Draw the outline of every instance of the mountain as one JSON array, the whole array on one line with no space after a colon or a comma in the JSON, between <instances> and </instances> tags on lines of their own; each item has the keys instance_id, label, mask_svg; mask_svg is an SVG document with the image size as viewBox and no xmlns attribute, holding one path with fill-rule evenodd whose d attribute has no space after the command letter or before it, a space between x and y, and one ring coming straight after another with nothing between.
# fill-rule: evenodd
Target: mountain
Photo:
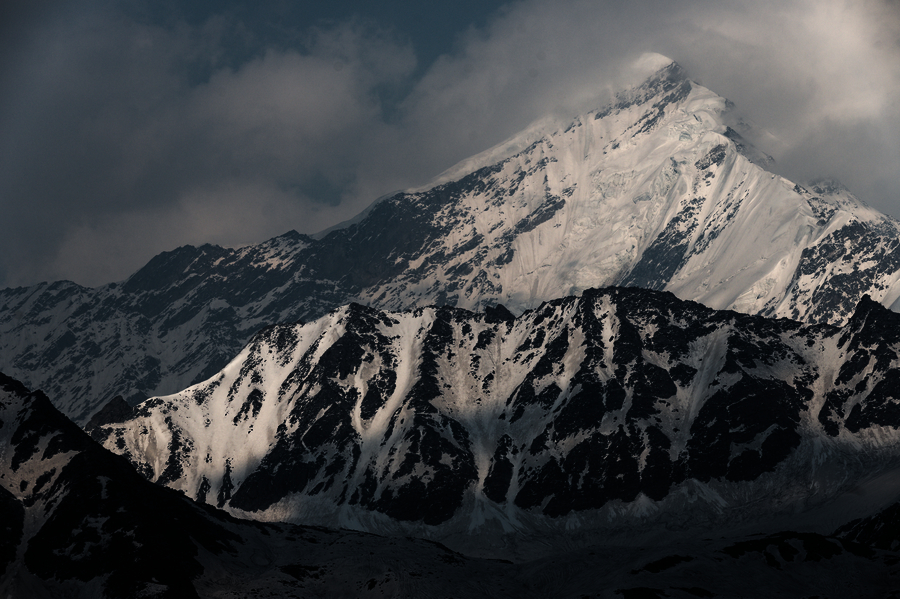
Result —
<instances>
[{"instance_id":1,"label":"mountain","mask_svg":"<svg viewBox=\"0 0 900 599\"><path fill-rule=\"evenodd\" d=\"M195 597L435 597L514 597L647 596L647 589L658 589L656 596L683 597L735 595L751 576L756 589L770 597L795 597L799 591L885 598L896 587L896 553L822 535L787 533L648 547L594 545L522 563L466 556L429 541L292 525L243 522L214 509L201 507L177 493L143 480L120 458L102 449L54 408L42 393L32 393L15 380L0 374L0 570L0 593L6 597L50 598Z\"/></svg>"},{"instance_id":2,"label":"mountain","mask_svg":"<svg viewBox=\"0 0 900 599\"><path fill-rule=\"evenodd\" d=\"M889 307L900 298L900 228L896 222L868 208L833 181L801 186L764 170L772 160L751 145L731 126L729 102L690 80L678 65L658 56L643 63L650 75L642 84L620 93L612 103L563 123L548 118L497 147L468 159L422 188L385 196L348 225L315 238L291 232L258 245L239 249L187 246L159 255L124 282L88 289L65 281L0 291L0 369L46 391L63 411L82 424L107 400L121 394L129 403L182 389L217 373L260 328L278 322L308 321L351 301L382 309L402 310L436 304L476 310L502 302L515 313L597 286L622 285L669 291L713 308L820 323L843 324L864 294Z\"/></svg>"},{"instance_id":3,"label":"mountain","mask_svg":"<svg viewBox=\"0 0 900 599\"><path fill-rule=\"evenodd\" d=\"M646 539L706 531L776 532L787 528L825 534L851 519L870 515L900 497L900 355L900 316L865 297L845 326L816 325L710 309L665 292L612 287L552 301L516 317L500 306L478 313L446 306L390 313L352 303L307 324L273 326L260 332L228 366L205 382L174 395L146 400L125 421L98 426L91 434L111 450L126 456L148 479L240 516L435 538L462 552L507 550L515 560L533 556L529 538L543 548L559 543L570 548L591 539Z\"/></svg>"}]
</instances>

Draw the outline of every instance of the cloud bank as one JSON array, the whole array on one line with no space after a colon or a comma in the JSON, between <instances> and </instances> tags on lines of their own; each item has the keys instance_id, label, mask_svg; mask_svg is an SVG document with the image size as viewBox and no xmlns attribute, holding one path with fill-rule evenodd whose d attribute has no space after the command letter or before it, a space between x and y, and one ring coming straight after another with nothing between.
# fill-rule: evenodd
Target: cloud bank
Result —
<instances>
[{"instance_id":1,"label":"cloud bank","mask_svg":"<svg viewBox=\"0 0 900 599\"><path fill-rule=\"evenodd\" d=\"M770 134L760 141L760 148L775 156L780 173L800 181L820 176L837 177L867 203L900 217L900 24L900 4L895 0L826 0L760 1L638 0L628 3L569 0L552 4L529 0L505 5L486 26L460 32L451 50L429 65L418 64L416 49L390 24L356 18L320 25L289 24L292 43L274 42L226 12L192 26L175 18L160 25L116 4L50 5L41 15L18 18L18 32L4 43L0 68L0 286L66 278L90 286L124 278L157 253L184 244L216 243L229 246L258 242L292 228L310 234L352 216L385 192L422 184L455 163L506 138L545 114L573 114L601 103L632 76L627 67L644 51L660 52L680 62L697 81L736 102L739 111Z\"/></svg>"}]
</instances>

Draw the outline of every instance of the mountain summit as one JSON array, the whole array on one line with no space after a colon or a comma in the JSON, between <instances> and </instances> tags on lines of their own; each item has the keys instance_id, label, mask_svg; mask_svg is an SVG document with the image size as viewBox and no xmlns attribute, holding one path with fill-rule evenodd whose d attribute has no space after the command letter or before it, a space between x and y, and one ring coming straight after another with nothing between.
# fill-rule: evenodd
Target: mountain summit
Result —
<instances>
[{"instance_id":1,"label":"mountain summit","mask_svg":"<svg viewBox=\"0 0 900 599\"><path fill-rule=\"evenodd\" d=\"M65 413L84 423L106 400L120 394L132 403L146 397L174 392L217 373L263 325L317 318L337 306L353 301L382 309L401 310L436 304L478 309L501 303L516 313L595 286L622 285L669 291L713 308L820 323L844 323L864 294L889 307L900 297L900 226L832 184L804 187L764 170L770 160L727 125L730 102L690 80L680 66L655 56L650 62L657 70L641 84L620 92L612 103L580 115L561 126L540 125L451 169L426 186L384 197L351 224L315 238L291 232L261 244L236 250L187 246L159 255L126 281L88 290L67 281L0 291L0 369L48 393Z\"/></svg>"}]
</instances>

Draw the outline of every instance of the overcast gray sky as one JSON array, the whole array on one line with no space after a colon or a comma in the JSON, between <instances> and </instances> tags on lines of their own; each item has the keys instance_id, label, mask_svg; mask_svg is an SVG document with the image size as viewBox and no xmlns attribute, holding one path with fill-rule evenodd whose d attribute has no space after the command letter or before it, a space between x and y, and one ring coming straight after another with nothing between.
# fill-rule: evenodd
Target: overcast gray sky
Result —
<instances>
[{"instance_id":1,"label":"overcast gray sky","mask_svg":"<svg viewBox=\"0 0 900 599\"><path fill-rule=\"evenodd\" d=\"M492 146L548 112L574 113L597 104L628 75L626 66L645 51L659 52L681 63L694 79L735 102L739 111L773 135L760 147L776 157L780 173L799 181L821 176L837 177L866 203L900 218L900 2L896 0L692 0L453 2L271 2L263 10L249 2L34 1L6 0L0 16L0 288L65 278L90 286L123 279L160 251L208 242L232 247L260 241L292 229L311 234L352 216L384 193L423 183L465 157Z\"/></svg>"}]
</instances>

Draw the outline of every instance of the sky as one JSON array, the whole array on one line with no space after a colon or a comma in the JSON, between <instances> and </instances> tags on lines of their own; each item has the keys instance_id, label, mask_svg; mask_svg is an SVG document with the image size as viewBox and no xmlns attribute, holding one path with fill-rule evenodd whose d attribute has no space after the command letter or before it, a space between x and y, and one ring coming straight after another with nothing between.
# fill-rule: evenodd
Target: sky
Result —
<instances>
[{"instance_id":1,"label":"sky","mask_svg":"<svg viewBox=\"0 0 900 599\"><path fill-rule=\"evenodd\" d=\"M126 278L158 253L187 244L213 243L229 247L257 243L290 230L312 234L353 216L385 193L422 185L460 160L497 144L546 114L571 115L598 107L633 75L629 67L644 52L658 52L680 63L694 80L735 102L738 111L763 132L759 148L776 157L776 172L801 183L819 177L837 178L867 204L900 219L900 0L604 0L412 2L400 1L271 2L139 0L6 0L0 4L0 288L64 279L91 287Z\"/></svg>"}]
</instances>

